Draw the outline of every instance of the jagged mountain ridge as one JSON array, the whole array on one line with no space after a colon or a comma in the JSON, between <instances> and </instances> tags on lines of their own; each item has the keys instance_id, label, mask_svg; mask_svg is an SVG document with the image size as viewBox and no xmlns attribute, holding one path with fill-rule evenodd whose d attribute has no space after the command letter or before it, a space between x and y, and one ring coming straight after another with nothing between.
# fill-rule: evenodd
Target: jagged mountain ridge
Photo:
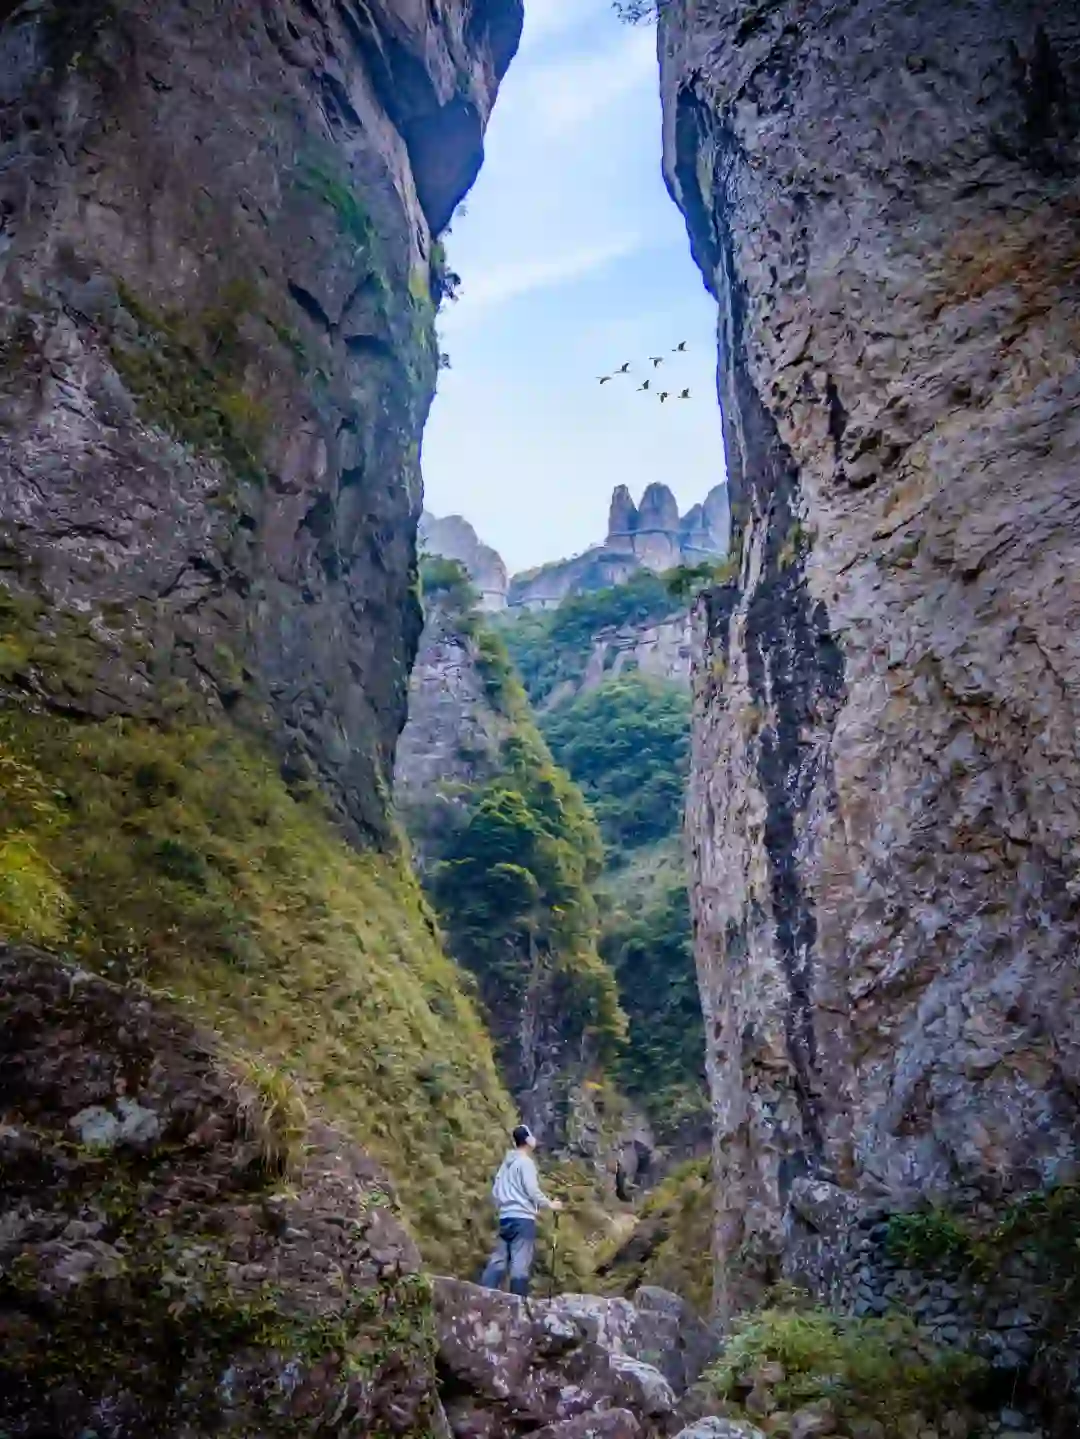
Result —
<instances>
[{"instance_id":1,"label":"jagged mountain ridge","mask_svg":"<svg viewBox=\"0 0 1080 1439\"><path fill-rule=\"evenodd\" d=\"M563 600L621 586L645 569L659 575L678 568L722 561L727 553L730 521L726 485L715 486L703 502L680 517L674 496L665 485L651 484L637 507L625 485L616 486L611 498L606 540L577 557L551 562L536 569L510 576L499 554L480 540L474 527L461 516L437 517L425 512L420 519L420 542L424 551L463 563L484 611L495 614L509 613L519 616L556 610ZM550 694L532 696L534 703L555 704L579 690L592 690L612 675L633 672L689 684L690 635L688 606L674 599L669 604L652 602L643 617L623 623L597 623L581 673L564 677Z\"/></svg>"},{"instance_id":2,"label":"jagged mountain ridge","mask_svg":"<svg viewBox=\"0 0 1080 1439\"><path fill-rule=\"evenodd\" d=\"M577 556L548 563L510 577L499 553L480 541L474 527L460 515L439 518L425 511L420 520L419 535L423 549L464 564L485 610L554 608L565 597L623 583L643 567L659 574L677 567L724 559L727 553L730 523L726 484L716 485L702 502L680 517L675 497L667 486L655 482L647 487L638 506L626 486L618 485L611 495L606 540Z\"/></svg>"}]
</instances>

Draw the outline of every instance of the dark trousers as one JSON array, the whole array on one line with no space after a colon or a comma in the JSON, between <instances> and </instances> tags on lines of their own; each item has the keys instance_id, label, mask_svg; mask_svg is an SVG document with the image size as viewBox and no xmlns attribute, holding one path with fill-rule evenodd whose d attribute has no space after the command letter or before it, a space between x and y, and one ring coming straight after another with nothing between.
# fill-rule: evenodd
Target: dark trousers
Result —
<instances>
[{"instance_id":1,"label":"dark trousers","mask_svg":"<svg viewBox=\"0 0 1080 1439\"><path fill-rule=\"evenodd\" d=\"M533 1261L536 1241L536 1224L534 1220L519 1218L503 1218L499 1224L499 1237L480 1281L485 1288L500 1288L508 1270L510 1277L510 1291L525 1298L529 1291L529 1278Z\"/></svg>"}]
</instances>

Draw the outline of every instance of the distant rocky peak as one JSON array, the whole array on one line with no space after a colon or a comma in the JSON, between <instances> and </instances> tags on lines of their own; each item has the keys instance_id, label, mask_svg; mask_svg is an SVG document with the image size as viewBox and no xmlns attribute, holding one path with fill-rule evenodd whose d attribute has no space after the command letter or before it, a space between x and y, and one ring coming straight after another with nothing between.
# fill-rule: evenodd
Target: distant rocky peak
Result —
<instances>
[{"instance_id":1,"label":"distant rocky peak","mask_svg":"<svg viewBox=\"0 0 1080 1439\"><path fill-rule=\"evenodd\" d=\"M609 511L607 544L611 545L613 540L633 533L637 528L639 513L627 485L619 485L613 490Z\"/></svg>"},{"instance_id":2,"label":"distant rocky peak","mask_svg":"<svg viewBox=\"0 0 1080 1439\"><path fill-rule=\"evenodd\" d=\"M457 561L464 567L480 597L480 608L490 612L505 609L508 589L508 573L504 562L496 550L480 541L472 525L460 515L437 517L425 511L421 517L418 528L418 540L421 551Z\"/></svg>"},{"instance_id":3,"label":"distant rocky peak","mask_svg":"<svg viewBox=\"0 0 1080 1439\"><path fill-rule=\"evenodd\" d=\"M710 554L724 554L727 547L729 516L726 484L721 484L711 490L704 503L694 505L684 516L680 516L677 501L671 489L663 483L654 482L645 489L640 504L636 505L627 486L619 485L614 489L609 510L608 530L604 548L619 552L638 549L637 542L649 534L664 537L683 549L689 539L691 548ZM680 562L678 558L671 558L672 565Z\"/></svg>"},{"instance_id":4,"label":"distant rocky peak","mask_svg":"<svg viewBox=\"0 0 1080 1439\"><path fill-rule=\"evenodd\" d=\"M666 533L678 532L680 525L680 516L677 502L673 493L666 485L654 482L645 489L638 513L638 530L653 529Z\"/></svg>"},{"instance_id":5,"label":"distant rocky peak","mask_svg":"<svg viewBox=\"0 0 1080 1439\"><path fill-rule=\"evenodd\" d=\"M722 559L728 551L730 523L726 483L713 488L703 503L692 507L685 516L680 516L676 498L667 484L651 483L636 505L627 486L620 484L613 491L609 509L608 527L605 541L572 558L551 563L513 578L507 599L510 608L542 609L554 607L570 595L584 593L627 582L641 568L660 574L684 564L694 565L711 558Z\"/></svg>"}]
</instances>

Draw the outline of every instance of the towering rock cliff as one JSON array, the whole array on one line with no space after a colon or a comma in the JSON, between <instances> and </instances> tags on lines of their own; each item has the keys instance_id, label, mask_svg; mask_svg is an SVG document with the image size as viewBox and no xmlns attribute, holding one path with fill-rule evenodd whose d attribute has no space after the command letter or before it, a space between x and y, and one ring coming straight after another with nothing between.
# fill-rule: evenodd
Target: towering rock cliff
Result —
<instances>
[{"instance_id":1,"label":"towering rock cliff","mask_svg":"<svg viewBox=\"0 0 1080 1439\"><path fill-rule=\"evenodd\" d=\"M421 547L426 552L460 562L464 566L477 593L480 608L491 613L505 609L509 581L505 564L497 551L480 541L473 527L462 516L437 517L426 512L420 518L418 538Z\"/></svg>"},{"instance_id":2,"label":"towering rock cliff","mask_svg":"<svg viewBox=\"0 0 1080 1439\"><path fill-rule=\"evenodd\" d=\"M0 529L6 591L24 603L23 648L77 626L80 663L34 682L67 711L92 715L160 715L165 692L179 684L211 710L268 724L290 773L317 778L354 835L382 833L387 777L421 618L410 588L420 489L418 442L435 379L434 310L441 291L438 233L478 172L483 128L521 27L521 0L443 6L437 19L407 3L156 3L5 4L0 49L2 407Z\"/></svg>"},{"instance_id":3,"label":"towering rock cliff","mask_svg":"<svg viewBox=\"0 0 1080 1439\"><path fill-rule=\"evenodd\" d=\"M1080 1178L1080 983L1077 866L1080 859L1080 570L1080 12L1025 0L847 4L670 0L660 22L667 182L687 218L695 255L719 304L720 381L739 577L701 602L691 815L698 955L714 1106L719 1292L723 1309L748 1301L818 1222L815 1241L838 1250L852 1228L821 1217L845 1192L901 1208L923 1195L957 1207L1005 1200Z\"/></svg>"},{"instance_id":4,"label":"towering rock cliff","mask_svg":"<svg viewBox=\"0 0 1080 1439\"><path fill-rule=\"evenodd\" d=\"M429 1296L404 1219L432 1265L471 1266L488 1234L483 1200L512 1110L480 1018L394 843L388 810L390 772L419 628L414 537L420 506L419 441L438 366L433 327L445 267L437 235L477 173L484 127L521 27L521 0L372 0L39 0L0 7L0 938L38 947L1 948L0 1427L13 1434L311 1432L328 1424L396 1434L444 1432L433 1394Z\"/></svg>"}]
</instances>

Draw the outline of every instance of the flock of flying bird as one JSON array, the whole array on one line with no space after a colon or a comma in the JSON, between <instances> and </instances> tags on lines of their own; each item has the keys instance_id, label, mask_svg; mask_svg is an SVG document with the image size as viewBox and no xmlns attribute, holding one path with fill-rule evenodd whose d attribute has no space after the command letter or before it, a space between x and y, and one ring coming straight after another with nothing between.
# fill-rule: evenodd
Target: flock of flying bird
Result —
<instances>
[{"instance_id":1,"label":"flock of flying bird","mask_svg":"<svg viewBox=\"0 0 1080 1439\"><path fill-rule=\"evenodd\" d=\"M622 375L629 375L631 370L631 362L625 362L610 374L597 378L601 386ZM673 396L681 400L687 400L691 398L690 388L685 388L678 392L663 390L654 391L662 403ZM649 356L654 372L665 361L663 356ZM651 392L651 377L646 377L642 385L638 387L638 392ZM682 341L674 347L672 354L686 353L687 341Z\"/></svg>"}]
</instances>

